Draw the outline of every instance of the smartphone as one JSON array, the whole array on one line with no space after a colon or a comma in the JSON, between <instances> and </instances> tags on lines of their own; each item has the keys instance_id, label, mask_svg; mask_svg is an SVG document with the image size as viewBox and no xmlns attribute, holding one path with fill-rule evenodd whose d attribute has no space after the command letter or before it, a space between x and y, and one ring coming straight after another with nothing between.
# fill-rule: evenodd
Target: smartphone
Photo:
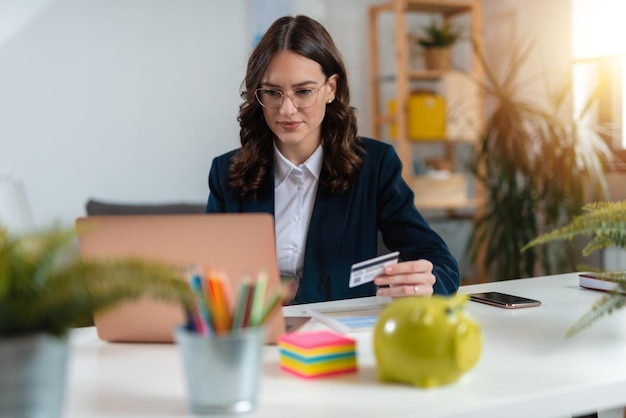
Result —
<instances>
[{"instance_id":1,"label":"smartphone","mask_svg":"<svg viewBox=\"0 0 626 418\"><path fill-rule=\"evenodd\" d=\"M477 293L469 294L470 300L495 306L510 309L529 307L541 305L541 301L537 300L498 292L483 292L481 293Z\"/></svg>"}]
</instances>

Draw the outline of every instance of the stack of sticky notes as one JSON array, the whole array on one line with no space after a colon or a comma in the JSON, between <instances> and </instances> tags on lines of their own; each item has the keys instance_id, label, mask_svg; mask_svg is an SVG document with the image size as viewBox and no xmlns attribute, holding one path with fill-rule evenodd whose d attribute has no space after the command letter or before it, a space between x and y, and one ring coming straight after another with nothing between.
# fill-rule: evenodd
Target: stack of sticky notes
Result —
<instances>
[{"instance_id":1,"label":"stack of sticky notes","mask_svg":"<svg viewBox=\"0 0 626 418\"><path fill-rule=\"evenodd\" d=\"M287 334L283 334L279 339L278 344L280 355L280 368L303 378L312 378L339 374L357 371L356 352L356 345L354 339L329 331L312 331Z\"/></svg>"}]
</instances>

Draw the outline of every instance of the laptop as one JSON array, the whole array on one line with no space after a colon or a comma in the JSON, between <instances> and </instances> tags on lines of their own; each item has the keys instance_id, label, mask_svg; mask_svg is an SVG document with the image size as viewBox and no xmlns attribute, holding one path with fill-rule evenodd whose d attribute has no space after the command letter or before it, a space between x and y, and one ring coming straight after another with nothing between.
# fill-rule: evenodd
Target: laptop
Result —
<instances>
[{"instance_id":1,"label":"laptop","mask_svg":"<svg viewBox=\"0 0 626 418\"><path fill-rule=\"evenodd\" d=\"M92 259L131 256L159 260L183 267L194 264L200 267L209 267L226 272L232 295L237 295L239 284L244 274L254 274L263 270L268 274L267 292L280 291L280 278L277 260L273 217L268 214L252 213L238 214L131 215L111 215L79 217L75 224L82 230L78 237L81 258ZM110 309L95 315L94 321L99 339L112 342L173 342L173 331L175 327L184 324L186 316L181 306L145 297L140 299L121 303ZM275 344L285 329L284 318L280 309L268 322L266 330L266 343Z\"/></svg>"}]
</instances>

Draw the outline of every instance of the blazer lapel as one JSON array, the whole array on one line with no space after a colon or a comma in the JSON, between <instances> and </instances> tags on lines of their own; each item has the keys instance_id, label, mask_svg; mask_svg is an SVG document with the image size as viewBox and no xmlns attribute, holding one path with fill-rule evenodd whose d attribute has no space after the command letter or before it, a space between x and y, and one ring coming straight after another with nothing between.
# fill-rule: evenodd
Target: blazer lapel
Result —
<instances>
[{"instance_id":1,"label":"blazer lapel","mask_svg":"<svg viewBox=\"0 0 626 418\"><path fill-rule=\"evenodd\" d=\"M311 217L307 238L304 263L303 267L305 272L307 271L307 265L313 263L318 263L317 270L322 274L322 278L326 276L330 270L330 266L338 255L339 247L345 232L349 210L338 210L341 208L349 208L352 197L352 189L339 195L331 194L322 187L318 187L316 199ZM320 182L325 171L322 171Z\"/></svg>"},{"instance_id":2,"label":"blazer lapel","mask_svg":"<svg viewBox=\"0 0 626 418\"><path fill-rule=\"evenodd\" d=\"M272 165L265 176L260 189L258 192L256 197L248 196L242 201L241 208L241 212L265 212L274 215L274 174L273 165Z\"/></svg>"}]
</instances>

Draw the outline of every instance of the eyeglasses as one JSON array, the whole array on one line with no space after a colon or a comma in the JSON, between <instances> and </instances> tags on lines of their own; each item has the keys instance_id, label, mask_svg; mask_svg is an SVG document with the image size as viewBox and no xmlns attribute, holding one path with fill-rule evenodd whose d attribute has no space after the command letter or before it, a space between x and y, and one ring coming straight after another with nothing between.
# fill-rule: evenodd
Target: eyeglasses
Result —
<instances>
[{"instance_id":1,"label":"eyeglasses","mask_svg":"<svg viewBox=\"0 0 626 418\"><path fill-rule=\"evenodd\" d=\"M301 88L294 90L291 95L283 93L282 91L276 89L262 88L256 89L255 94L257 100L264 108L278 108L282 105L284 97L289 97L293 104L298 109L303 109L311 107L315 104L319 95L326 83L325 81L324 84L318 88Z\"/></svg>"}]
</instances>

